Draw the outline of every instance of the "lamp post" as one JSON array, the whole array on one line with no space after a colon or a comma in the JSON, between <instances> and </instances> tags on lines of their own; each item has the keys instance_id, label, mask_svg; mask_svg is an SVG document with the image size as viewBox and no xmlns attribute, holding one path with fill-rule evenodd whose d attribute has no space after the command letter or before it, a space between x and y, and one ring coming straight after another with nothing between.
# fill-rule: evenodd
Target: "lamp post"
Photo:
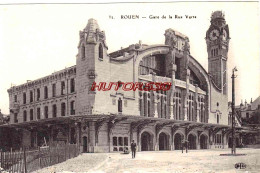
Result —
<instances>
[{"instance_id":1,"label":"lamp post","mask_svg":"<svg viewBox=\"0 0 260 173\"><path fill-rule=\"evenodd\" d=\"M236 67L232 69L232 78L231 76L232 80L232 143L231 154L234 154L235 156L236 152L236 148L235 144L236 146L235 139L235 79L236 77L234 73L235 72L237 71Z\"/></svg>"}]
</instances>

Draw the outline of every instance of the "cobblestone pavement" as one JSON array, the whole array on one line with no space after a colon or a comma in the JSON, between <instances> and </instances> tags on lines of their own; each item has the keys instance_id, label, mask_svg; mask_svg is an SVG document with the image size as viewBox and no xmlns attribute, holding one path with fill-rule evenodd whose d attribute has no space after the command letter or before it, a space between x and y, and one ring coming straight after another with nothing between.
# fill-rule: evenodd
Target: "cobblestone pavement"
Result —
<instances>
[{"instance_id":1,"label":"cobblestone pavement","mask_svg":"<svg viewBox=\"0 0 260 173\"><path fill-rule=\"evenodd\" d=\"M193 150L182 154L181 151L163 151L141 152L137 152L137 155L135 159L131 159L131 154L109 153L103 153L83 154L76 158L68 160L65 162L37 171L38 173L53 172L61 172L65 173L76 172L87 172L94 173L92 172L103 173L144 173L149 172L153 173L160 172L166 173L170 172L174 173L191 172L201 172L205 173L222 172L230 173L235 172L260 172L260 149L237 149L237 153L248 154L245 156L220 156L220 154L230 154L230 149L228 150ZM235 163L246 163L246 169L235 169Z\"/></svg>"}]
</instances>

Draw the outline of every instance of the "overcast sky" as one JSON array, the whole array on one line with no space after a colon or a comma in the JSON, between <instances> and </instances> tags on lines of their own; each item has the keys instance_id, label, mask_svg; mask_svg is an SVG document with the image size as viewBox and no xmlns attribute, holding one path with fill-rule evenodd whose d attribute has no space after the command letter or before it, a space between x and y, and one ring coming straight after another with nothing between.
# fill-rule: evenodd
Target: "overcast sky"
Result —
<instances>
[{"instance_id":1,"label":"overcast sky","mask_svg":"<svg viewBox=\"0 0 260 173\"><path fill-rule=\"evenodd\" d=\"M228 68L229 90L229 100L231 100L231 70L236 65L238 70L236 81L236 104L240 104L241 99L246 99L249 103L251 98L256 99L260 94L260 64L259 49L260 45L259 24L259 14L258 3L254 2L225 2L209 3L203 2L183 3L179 3L125 4L91 4L41 5L0 5L0 108L3 113L9 114L9 100L7 90L13 84L19 85L24 83L28 80L34 80L75 64L79 37L79 31L85 27L89 18L95 18L98 22L101 30L105 30L109 53L138 42L140 40L145 44L164 44L164 33L166 29L171 28L175 29L189 37L192 56L199 61L207 71L208 65L205 37L206 32L210 24L210 16L213 10L224 10L226 17L226 21L229 26L231 39L229 46ZM149 19L149 15L158 16L173 16L178 15L184 17L181 19ZM120 15L133 15L148 18L138 20L120 19ZM196 19L186 19L184 15L196 16ZM108 19L111 15L116 19Z\"/></svg>"}]
</instances>

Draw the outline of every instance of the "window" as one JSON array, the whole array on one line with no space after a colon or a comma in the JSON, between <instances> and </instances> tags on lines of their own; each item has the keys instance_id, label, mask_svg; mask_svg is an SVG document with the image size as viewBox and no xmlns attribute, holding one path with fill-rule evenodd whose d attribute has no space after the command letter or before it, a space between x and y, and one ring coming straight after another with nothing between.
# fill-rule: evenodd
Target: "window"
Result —
<instances>
[{"instance_id":1,"label":"window","mask_svg":"<svg viewBox=\"0 0 260 173\"><path fill-rule=\"evenodd\" d=\"M249 113L247 111L246 116L246 118L249 119Z\"/></svg>"},{"instance_id":2,"label":"window","mask_svg":"<svg viewBox=\"0 0 260 173\"><path fill-rule=\"evenodd\" d=\"M117 146L117 137L113 137L113 146Z\"/></svg>"},{"instance_id":3,"label":"window","mask_svg":"<svg viewBox=\"0 0 260 173\"><path fill-rule=\"evenodd\" d=\"M15 95L14 98L14 102L17 102L17 95Z\"/></svg>"},{"instance_id":4,"label":"window","mask_svg":"<svg viewBox=\"0 0 260 173\"><path fill-rule=\"evenodd\" d=\"M75 92L75 81L73 77L70 81L70 86L71 88L70 89L71 93Z\"/></svg>"},{"instance_id":5,"label":"window","mask_svg":"<svg viewBox=\"0 0 260 173\"><path fill-rule=\"evenodd\" d=\"M48 117L48 106L45 106L44 109L44 116L46 120Z\"/></svg>"},{"instance_id":6,"label":"window","mask_svg":"<svg viewBox=\"0 0 260 173\"><path fill-rule=\"evenodd\" d=\"M38 88L37 91L37 101L39 101L40 97L40 88Z\"/></svg>"},{"instance_id":7,"label":"window","mask_svg":"<svg viewBox=\"0 0 260 173\"><path fill-rule=\"evenodd\" d=\"M33 109L30 109L30 121L34 120L33 119Z\"/></svg>"},{"instance_id":8,"label":"window","mask_svg":"<svg viewBox=\"0 0 260 173\"><path fill-rule=\"evenodd\" d=\"M144 116L147 116L147 106L148 108L147 101L147 95L145 92L143 95L143 100L144 104L143 102L144 106Z\"/></svg>"},{"instance_id":9,"label":"window","mask_svg":"<svg viewBox=\"0 0 260 173\"><path fill-rule=\"evenodd\" d=\"M128 137L124 137L124 146L128 146Z\"/></svg>"},{"instance_id":10,"label":"window","mask_svg":"<svg viewBox=\"0 0 260 173\"><path fill-rule=\"evenodd\" d=\"M56 95L56 84L52 84L52 96L55 97Z\"/></svg>"},{"instance_id":11,"label":"window","mask_svg":"<svg viewBox=\"0 0 260 173\"><path fill-rule=\"evenodd\" d=\"M128 137L118 137L114 136L113 139L113 151L124 151L124 149L128 150Z\"/></svg>"},{"instance_id":12,"label":"window","mask_svg":"<svg viewBox=\"0 0 260 173\"><path fill-rule=\"evenodd\" d=\"M71 101L70 104L70 109L71 113L69 114L74 115L75 115L75 101Z\"/></svg>"},{"instance_id":13,"label":"window","mask_svg":"<svg viewBox=\"0 0 260 173\"><path fill-rule=\"evenodd\" d=\"M215 144L220 145L222 142L222 138L221 140L222 136L221 134L216 134L215 137Z\"/></svg>"},{"instance_id":14,"label":"window","mask_svg":"<svg viewBox=\"0 0 260 173\"><path fill-rule=\"evenodd\" d=\"M14 123L18 123L18 117L17 113L14 113Z\"/></svg>"},{"instance_id":15,"label":"window","mask_svg":"<svg viewBox=\"0 0 260 173\"><path fill-rule=\"evenodd\" d=\"M46 85L44 88L44 99L47 99L48 97L48 87Z\"/></svg>"},{"instance_id":16,"label":"window","mask_svg":"<svg viewBox=\"0 0 260 173\"><path fill-rule=\"evenodd\" d=\"M33 102L33 91L30 91L30 102Z\"/></svg>"},{"instance_id":17,"label":"window","mask_svg":"<svg viewBox=\"0 0 260 173\"><path fill-rule=\"evenodd\" d=\"M217 124L219 124L219 114L217 114Z\"/></svg>"},{"instance_id":18,"label":"window","mask_svg":"<svg viewBox=\"0 0 260 173\"><path fill-rule=\"evenodd\" d=\"M81 51L81 57L83 61L85 58L85 48L84 44L82 44Z\"/></svg>"},{"instance_id":19,"label":"window","mask_svg":"<svg viewBox=\"0 0 260 173\"><path fill-rule=\"evenodd\" d=\"M151 110L150 105L150 101L148 101L148 117L151 117L151 113L150 108Z\"/></svg>"},{"instance_id":20,"label":"window","mask_svg":"<svg viewBox=\"0 0 260 173\"><path fill-rule=\"evenodd\" d=\"M27 114L26 109L23 113L23 121L26 122L27 120Z\"/></svg>"},{"instance_id":21,"label":"window","mask_svg":"<svg viewBox=\"0 0 260 173\"><path fill-rule=\"evenodd\" d=\"M118 103L118 112L122 113L122 102L121 98L119 98Z\"/></svg>"},{"instance_id":22,"label":"window","mask_svg":"<svg viewBox=\"0 0 260 173\"><path fill-rule=\"evenodd\" d=\"M37 108L37 119L41 119L41 113L40 108Z\"/></svg>"},{"instance_id":23,"label":"window","mask_svg":"<svg viewBox=\"0 0 260 173\"><path fill-rule=\"evenodd\" d=\"M65 82L63 80L61 83L61 95L64 95L65 89Z\"/></svg>"},{"instance_id":24,"label":"window","mask_svg":"<svg viewBox=\"0 0 260 173\"><path fill-rule=\"evenodd\" d=\"M23 93L23 104L26 104L26 93Z\"/></svg>"},{"instance_id":25,"label":"window","mask_svg":"<svg viewBox=\"0 0 260 173\"><path fill-rule=\"evenodd\" d=\"M99 44L99 59L103 59L103 48L102 44Z\"/></svg>"},{"instance_id":26,"label":"window","mask_svg":"<svg viewBox=\"0 0 260 173\"><path fill-rule=\"evenodd\" d=\"M66 106L65 103L62 103L61 106L61 116L65 116L66 111L65 113L66 110Z\"/></svg>"},{"instance_id":27,"label":"window","mask_svg":"<svg viewBox=\"0 0 260 173\"><path fill-rule=\"evenodd\" d=\"M124 138L120 137L118 139L118 144L119 146L123 146L123 139Z\"/></svg>"},{"instance_id":28,"label":"window","mask_svg":"<svg viewBox=\"0 0 260 173\"><path fill-rule=\"evenodd\" d=\"M53 117L57 117L57 106L54 104L52 107L52 115Z\"/></svg>"}]
</instances>

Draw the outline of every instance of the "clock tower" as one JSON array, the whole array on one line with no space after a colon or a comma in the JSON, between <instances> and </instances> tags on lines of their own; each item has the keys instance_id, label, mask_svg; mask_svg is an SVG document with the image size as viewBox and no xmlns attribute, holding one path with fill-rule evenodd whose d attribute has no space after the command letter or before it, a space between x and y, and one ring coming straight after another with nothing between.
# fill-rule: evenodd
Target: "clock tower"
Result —
<instances>
[{"instance_id":1,"label":"clock tower","mask_svg":"<svg viewBox=\"0 0 260 173\"><path fill-rule=\"evenodd\" d=\"M209 28L206 33L206 38L208 57L208 71L211 78L213 82L213 84L221 93L226 95L227 93L227 60L228 56L229 40L230 40L229 33L229 29L227 23L226 25L225 17L224 13L221 11L216 11L212 13L211 18L211 24Z\"/></svg>"}]
</instances>

